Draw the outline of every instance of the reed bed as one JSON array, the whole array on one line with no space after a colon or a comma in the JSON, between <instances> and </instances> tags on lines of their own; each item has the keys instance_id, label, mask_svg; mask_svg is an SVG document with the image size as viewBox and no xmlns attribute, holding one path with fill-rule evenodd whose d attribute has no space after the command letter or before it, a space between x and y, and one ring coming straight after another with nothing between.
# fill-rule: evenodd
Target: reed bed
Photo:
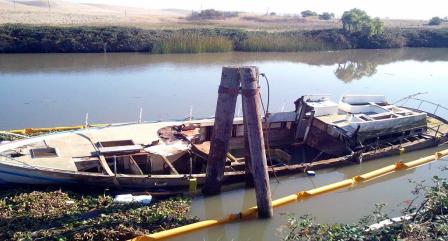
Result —
<instances>
[{"instance_id":1,"label":"reed bed","mask_svg":"<svg viewBox=\"0 0 448 241\"><path fill-rule=\"evenodd\" d=\"M318 39L314 39L310 37L292 35L270 34L267 33L262 35L261 34L253 35L248 36L248 38L242 41L239 46L239 51L258 52L285 52L308 51L314 51L327 50L328 48L323 41Z\"/></svg>"},{"instance_id":2,"label":"reed bed","mask_svg":"<svg viewBox=\"0 0 448 241\"><path fill-rule=\"evenodd\" d=\"M201 35L197 33L175 33L166 39L159 40L155 42L152 49L152 53L164 54L173 53L191 53L214 52L227 52L233 50L233 42L225 37L219 36L213 36Z\"/></svg>"}]
</instances>

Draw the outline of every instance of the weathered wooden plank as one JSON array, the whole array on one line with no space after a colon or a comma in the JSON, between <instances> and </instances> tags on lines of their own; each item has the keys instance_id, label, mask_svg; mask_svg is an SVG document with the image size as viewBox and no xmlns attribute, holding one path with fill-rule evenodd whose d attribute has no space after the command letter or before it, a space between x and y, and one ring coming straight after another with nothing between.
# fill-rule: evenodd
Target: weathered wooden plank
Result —
<instances>
[{"instance_id":1,"label":"weathered wooden plank","mask_svg":"<svg viewBox=\"0 0 448 241\"><path fill-rule=\"evenodd\" d=\"M250 149L248 137L247 129L247 123L246 118L243 118L244 132L244 136L243 138L244 142L244 149L245 169L245 183L247 187L254 187L254 180L252 172L252 166L251 162ZM243 103L242 108L244 114L244 109L245 107Z\"/></svg>"},{"instance_id":2,"label":"weathered wooden plank","mask_svg":"<svg viewBox=\"0 0 448 241\"><path fill-rule=\"evenodd\" d=\"M142 170L140 168L137 163L132 156L129 156L129 158L130 170L131 170L133 174L139 175L143 175L144 174Z\"/></svg>"},{"instance_id":3,"label":"weathered wooden plank","mask_svg":"<svg viewBox=\"0 0 448 241\"><path fill-rule=\"evenodd\" d=\"M223 67L220 86L215 115L215 121L211 141L210 153L208 158L206 171L207 175L205 184L202 190L204 194L211 195L220 193L222 181L224 174L226 155L228 151L228 146L231 135L235 110L240 83L238 69L237 67Z\"/></svg>"},{"instance_id":4,"label":"weathered wooden plank","mask_svg":"<svg viewBox=\"0 0 448 241\"><path fill-rule=\"evenodd\" d=\"M172 164L165 156L161 155L160 156L164 162L168 165L171 171L175 174L179 174L179 173Z\"/></svg>"},{"instance_id":5,"label":"weathered wooden plank","mask_svg":"<svg viewBox=\"0 0 448 241\"><path fill-rule=\"evenodd\" d=\"M102 168L106 173L107 175L111 176L115 176L115 175L112 171L108 165L106 160L104 156L103 155L99 155L99 162Z\"/></svg>"},{"instance_id":6,"label":"weathered wooden plank","mask_svg":"<svg viewBox=\"0 0 448 241\"><path fill-rule=\"evenodd\" d=\"M258 67L242 67L240 70L240 77L242 88L242 101L244 114L244 118L246 122L247 132L251 163L257 202L259 217L264 218L273 217L273 212L269 179L266 156L262 125L259 113L260 113L258 83Z\"/></svg>"},{"instance_id":7,"label":"weathered wooden plank","mask_svg":"<svg viewBox=\"0 0 448 241\"><path fill-rule=\"evenodd\" d=\"M112 177L112 180L114 184L116 187L120 187L120 185L117 179L115 174L113 173L109 167L105 158L103 155L98 155L99 159L99 162L102 168L106 173L108 176Z\"/></svg>"}]
</instances>

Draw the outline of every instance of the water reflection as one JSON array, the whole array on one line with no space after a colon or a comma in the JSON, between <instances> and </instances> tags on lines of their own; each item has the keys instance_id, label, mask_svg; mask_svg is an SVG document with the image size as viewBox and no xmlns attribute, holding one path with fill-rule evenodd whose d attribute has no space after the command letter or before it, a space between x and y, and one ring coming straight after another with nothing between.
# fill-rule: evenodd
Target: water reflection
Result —
<instances>
[{"instance_id":1,"label":"water reflection","mask_svg":"<svg viewBox=\"0 0 448 241\"><path fill-rule=\"evenodd\" d=\"M334 75L346 82L375 74L377 66L395 62L411 60L418 61L448 61L448 49L408 48L402 49L362 50L354 50L319 52L275 53L244 53L238 52L194 54L174 54L158 55L143 53L112 53L100 54L96 53L82 54L0 54L0 74L48 72L78 72L107 70L114 71L136 69L158 65L174 64L183 67L192 66L225 65L270 62L282 62L301 63L316 66L325 66L338 65Z\"/></svg>"},{"instance_id":2,"label":"water reflection","mask_svg":"<svg viewBox=\"0 0 448 241\"><path fill-rule=\"evenodd\" d=\"M377 71L376 66L377 68L377 64L372 62L356 62L348 61L346 62L338 65L337 69L334 72L336 77L344 82L348 83L354 80L359 80L365 77L373 76Z\"/></svg>"},{"instance_id":3,"label":"water reflection","mask_svg":"<svg viewBox=\"0 0 448 241\"><path fill-rule=\"evenodd\" d=\"M82 124L87 111L92 122L105 123L137 120L139 111L142 106L144 120L179 118L189 115L190 106L194 106L194 116L210 116L214 114L221 69L222 65L258 65L262 71L268 74L271 82L271 103L273 111L279 111L286 103L285 110L294 109L293 101L303 94L318 93L329 93L335 100L343 94L383 94L395 100L416 92L431 92L428 96L432 101L444 104L448 102L445 89L439 87L447 85L448 49L393 49L389 50L354 50L330 52L288 53L232 53L185 55L153 55L137 53L97 54L28 54L0 55L0 129ZM277 228L286 223L286 217L277 213L293 213L302 214L311 213L323 222L354 222L361 216L369 214L376 203L385 202L393 204L395 209L403 200L411 198L410 192L414 185L407 182L409 178L429 180L433 175L442 176L435 163L434 169L428 170L430 165L380 178L353 188L331 193L298 203L282 207L276 211L276 216L270 220L259 220L222 226L180 237L175 240L279 240ZM281 178L281 183L271 182L271 189L275 199L301 190L305 190L348 178L400 161L409 161L432 153L436 150L428 150L337 169L321 170L315 178L298 175ZM219 218L229 213L236 213L255 204L254 190L235 185L225 188L225 195L207 198L196 197L193 201L193 213L202 219ZM391 215L400 215L398 207ZM298 158L309 153L295 153Z\"/></svg>"},{"instance_id":4,"label":"water reflection","mask_svg":"<svg viewBox=\"0 0 448 241\"><path fill-rule=\"evenodd\" d=\"M448 77L446 70L448 59L448 49L389 49L387 50L354 50L323 52L279 53L244 53L236 52L224 53L153 55L144 53L80 54L0 54L0 101L2 112L7 114L0 115L0 129L55 126L60 125L77 125L83 123L87 111L92 122L103 123L133 121L137 119L139 109L143 108L143 120L151 121L183 118L188 115L190 107L193 106L195 117L208 117L214 114L221 67L225 65L256 65L269 76L271 84L271 99L272 111L289 110L294 108L293 101L304 94L330 94L335 101L343 94L384 94L392 101L417 92L429 92L429 99L437 103L445 104L447 100L446 95L440 87Z\"/></svg>"}]
</instances>

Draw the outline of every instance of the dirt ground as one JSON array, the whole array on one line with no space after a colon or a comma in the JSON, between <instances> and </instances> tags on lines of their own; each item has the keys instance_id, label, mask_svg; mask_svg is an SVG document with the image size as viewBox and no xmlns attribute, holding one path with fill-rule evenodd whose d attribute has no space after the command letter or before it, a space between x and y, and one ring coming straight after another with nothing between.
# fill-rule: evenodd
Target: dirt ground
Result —
<instances>
[{"instance_id":1,"label":"dirt ground","mask_svg":"<svg viewBox=\"0 0 448 241\"><path fill-rule=\"evenodd\" d=\"M79 25L102 26L132 26L144 28L171 28L175 29L179 28L210 27L227 27L254 30L285 31L283 30L304 30L338 28L342 26L338 19L326 21L315 18L303 18L297 15L273 16L265 16L260 14L242 13L237 17L229 18L221 20L189 20L188 17L192 12L188 10L171 9L159 10L107 5L74 3L62 0L0 0L0 24L13 23L44 25L69 26ZM386 27L417 28L431 28L426 25L427 21L419 20L400 20L384 19ZM448 26L446 22L444 25Z\"/></svg>"}]
</instances>

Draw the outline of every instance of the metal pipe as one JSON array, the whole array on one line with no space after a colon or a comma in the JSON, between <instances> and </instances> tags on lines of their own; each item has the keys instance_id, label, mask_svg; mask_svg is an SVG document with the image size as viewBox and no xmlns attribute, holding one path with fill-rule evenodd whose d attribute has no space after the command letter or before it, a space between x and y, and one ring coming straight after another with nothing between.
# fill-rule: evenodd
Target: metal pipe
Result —
<instances>
[{"instance_id":1,"label":"metal pipe","mask_svg":"<svg viewBox=\"0 0 448 241\"><path fill-rule=\"evenodd\" d=\"M418 110L420 110L420 108L424 101L422 99L417 109Z\"/></svg>"},{"instance_id":2,"label":"metal pipe","mask_svg":"<svg viewBox=\"0 0 448 241\"><path fill-rule=\"evenodd\" d=\"M437 104L436 108L433 114L435 115L440 105L441 104Z\"/></svg>"},{"instance_id":3,"label":"metal pipe","mask_svg":"<svg viewBox=\"0 0 448 241\"><path fill-rule=\"evenodd\" d=\"M440 128L441 125L438 125L434 138L435 136L436 138L439 132Z\"/></svg>"}]
</instances>

